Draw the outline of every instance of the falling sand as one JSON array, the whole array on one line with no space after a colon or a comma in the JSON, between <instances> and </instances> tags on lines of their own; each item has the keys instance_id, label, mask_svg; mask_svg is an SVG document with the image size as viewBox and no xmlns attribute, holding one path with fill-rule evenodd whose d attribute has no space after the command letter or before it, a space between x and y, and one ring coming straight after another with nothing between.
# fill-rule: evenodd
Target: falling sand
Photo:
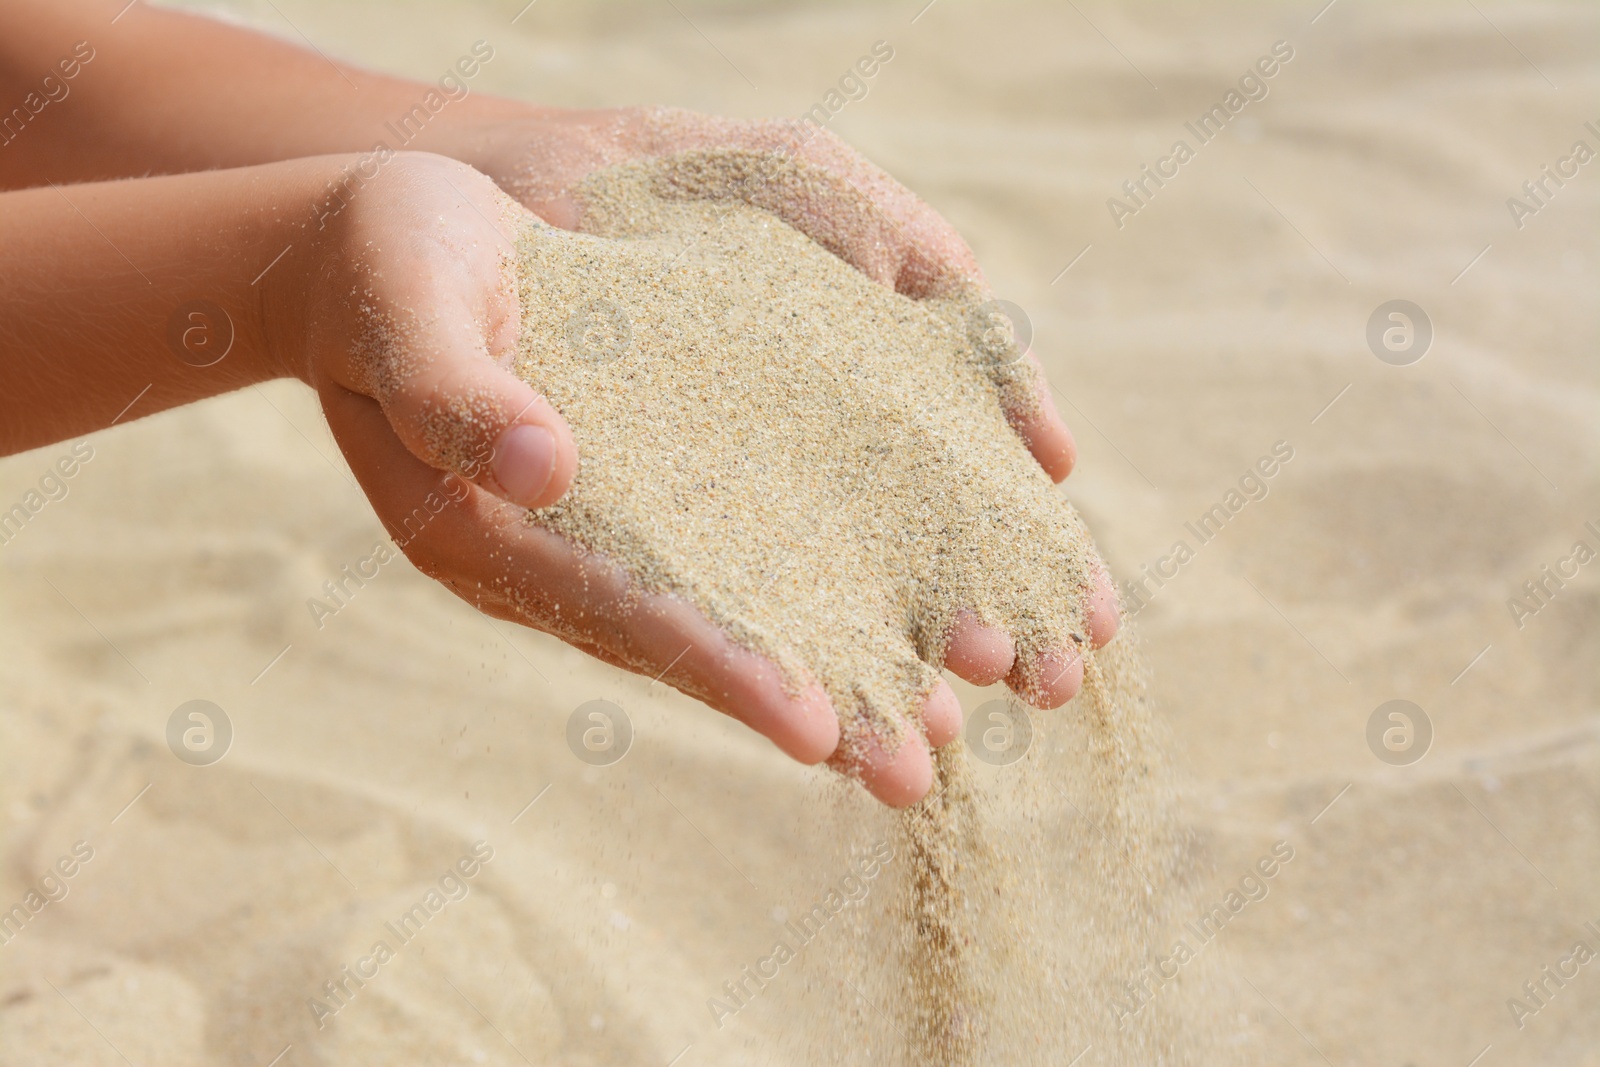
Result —
<instances>
[{"instance_id":1,"label":"falling sand","mask_svg":"<svg viewBox=\"0 0 1600 1067\"><path fill-rule=\"evenodd\" d=\"M841 766L861 758L873 737L892 750L919 728L917 710L939 676L945 643L960 609L1012 634L1023 665L1051 652L1085 658L1085 693L1061 712L1033 714L1035 744L1020 763L984 778L958 739L939 753L931 796L899 817L895 894L851 919L862 927L839 961L852 996L875 1006L857 1032L843 1012L836 1032L816 1039L873 1048L875 1061L938 1064L1064 1062L1097 1041L1107 1062L1169 1062L1183 1012L1176 992L1137 1017L1115 1012L1116 983L1143 966L1136 946L1152 942L1178 898L1186 844L1174 821L1130 636L1088 655L1083 610L1098 567L1089 534L1006 422L1036 402L1034 370L981 293L967 288L916 301L874 282L758 204L775 188L791 202L844 195L825 174L777 155L712 150L608 169L577 189L584 220L577 234L530 223L517 244L524 323L517 372L546 394L572 425L583 463L569 494L529 518L621 563L644 590L677 594L781 669L791 686L815 678L841 715ZM851 210L877 210L858 196Z\"/></svg>"}]
</instances>

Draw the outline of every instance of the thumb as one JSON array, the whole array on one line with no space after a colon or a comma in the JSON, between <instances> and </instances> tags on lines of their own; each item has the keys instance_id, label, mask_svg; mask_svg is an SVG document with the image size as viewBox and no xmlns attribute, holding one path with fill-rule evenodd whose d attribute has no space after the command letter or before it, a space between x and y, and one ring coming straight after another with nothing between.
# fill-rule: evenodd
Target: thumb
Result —
<instances>
[{"instance_id":1,"label":"thumb","mask_svg":"<svg viewBox=\"0 0 1600 1067\"><path fill-rule=\"evenodd\" d=\"M477 485L521 507L536 508L553 504L569 489L577 470L577 450L569 424L542 394L494 361L483 346L459 343L472 332L463 330L456 338L443 337L417 337L410 346L417 357L432 348L432 358L390 360L389 365L412 363L409 373L388 378L375 393L397 436L414 456L437 469L453 471ZM446 313L439 321L464 321Z\"/></svg>"},{"instance_id":2,"label":"thumb","mask_svg":"<svg viewBox=\"0 0 1600 1067\"><path fill-rule=\"evenodd\" d=\"M565 494L577 470L577 453L570 427L545 397L509 371L521 331L515 236L530 218L484 176L457 162L420 153L400 153L383 174L382 185L343 214L330 264L332 284L321 286L313 330L314 366L326 369L336 384L377 399L401 443L424 464L457 474L516 505L532 508L551 504Z\"/></svg>"}]
</instances>

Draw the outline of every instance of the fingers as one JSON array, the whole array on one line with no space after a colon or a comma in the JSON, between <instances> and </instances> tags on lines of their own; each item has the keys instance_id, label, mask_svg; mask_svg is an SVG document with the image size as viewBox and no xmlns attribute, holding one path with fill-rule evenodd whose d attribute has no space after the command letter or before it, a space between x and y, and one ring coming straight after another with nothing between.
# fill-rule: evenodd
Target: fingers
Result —
<instances>
[{"instance_id":1,"label":"fingers","mask_svg":"<svg viewBox=\"0 0 1600 1067\"><path fill-rule=\"evenodd\" d=\"M1004 679L1017 695L1037 708L1056 708L1073 698L1081 687L1083 675L1082 647L1075 639L1030 658L1016 655L1012 639L1004 630L983 624L972 611L960 611L947 644L944 666L969 683L983 687ZM1108 571L1102 563L1098 568L1096 584L1084 607L1088 649L1100 649L1114 638L1120 626L1117 597ZM930 738L936 747L943 742L934 739L930 727Z\"/></svg>"},{"instance_id":2,"label":"fingers","mask_svg":"<svg viewBox=\"0 0 1600 1067\"><path fill-rule=\"evenodd\" d=\"M411 373L381 397L383 410L401 441L414 456L436 469L453 471L510 502L525 508L543 507L558 500L570 486L577 469L577 450L569 424L542 395L479 352L446 349L436 361Z\"/></svg>"},{"instance_id":3,"label":"fingers","mask_svg":"<svg viewBox=\"0 0 1600 1067\"><path fill-rule=\"evenodd\" d=\"M1052 649L1025 662L1019 659L1007 677L1008 686L1030 704L1043 710L1058 707L1075 697L1081 687L1084 670L1082 647L1075 641ZM1085 607L1085 624L1088 631L1088 644L1091 649L1103 648L1115 635L1120 624L1116 595L1107 571L1102 566L1096 585Z\"/></svg>"},{"instance_id":4,"label":"fingers","mask_svg":"<svg viewBox=\"0 0 1600 1067\"><path fill-rule=\"evenodd\" d=\"M953 294L965 288L986 289L987 284L972 252L957 230L928 204L879 167L871 163L833 133L825 130L801 144L801 156L841 176L852 189L868 197L887 219L898 240L898 263L891 287L914 299Z\"/></svg>"},{"instance_id":5,"label":"fingers","mask_svg":"<svg viewBox=\"0 0 1600 1067\"><path fill-rule=\"evenodd\" d=\"M958 616L948 641L944 666L965 681L978 686L990 685L1006 677L1011 670L1016 657L1010 637L1002 630L982 624L972 612L963 610Z\"/></svg>"},{"instance_id":6,"label":"fingers","mask_svg":"<svg viewBox=\"0 0 1600 1067\"><path fill-rule=\"evenodd\" d=\"M746 150L754 157L749 175L722 188L772 212L879 281L914 299L984 287L983 277L969 248L951 225L913 193L825 129L781 121L742 121L673 108L656 107L564 113L549 120L553 133L537 150L539 166L513 165L490 167L523 204L553 225L569 228L581 226L581 208L571 190L594 170L631 160L663 158L700 149ZM773 168L774 157L796 158L823 172L795 182L788 168Z\"/></svg>"},{"instance_id":7,"label":"fingers","mask_svg":"<svg viewBox=\"0 0 1600 1067\"><path fill-rule=\"evenodd\" d=\"M1083 676L1083 661L1081 652L1073 645L1051 649L1038 656L1017 663L1007 678L1007 683L1018 696L1035 708L1052 709L1061 706L1073 698L1081 687Z\"/></svg>"},{"instance_id":8,"label":"fingers","mask_svg":"<svg viewBox=\"0 0 1600 1067\"><path fill-rule=\"evenodd\" d=\"M715 167L706 167L694 154L667 162L668 183L681 195L717 199L737 198L770 212L879 283L915 300L979 290L983 281L971 253L952 228L910 192L832 137L824 147L805 146L798 151L800 167L782 165L792 150L793 135L787 129L759 123L737 129L718 148L749 149L743 157L720 158Z\"/></svg>"},{"instance_id":9,"label":"fingers","mask_svg":"<svg viewBox=\"0 0 1600 1067\"><path fill-rule=\"evenodd\" d=\"M654 666L659 679L697 697L769 738L787 755L804 764L817 764L836 752L839 740L839 719L826 693L812 680L796 695L786 690L781 672L768 659L737 645L690 604L676 597L646 594L634 609L635 623L631 651L645 666L644 673Z\"/></svg>"},{"instance_id":10,"label":"fingers","mask_svg":"<svg viewBox=\"0 0 1600 1067\"><path fill-rule=\"evenodd\" d=\"M1105 646L1114 638L1120 627L1120 619L1117 596L1109 572L1102 568L1094 591L1090 596L1086 611L1087 624L1091 648L1098 649Z\"/></svg>"},{"instance_id":11,"label":"fingers","mask_svg":"<svg viewBox=\"0 0 1600 1067\"><path fill-rule=\"evenodd\" d=\"M686 602L670 597L645 597L644 613L661 612L655 624L667 624L665 633L646 652L653 662L665 659L676 641L689 640L662 679L750 726L799 762L810 764L829 758L834 767L859 779L871 794L890 807L904 807L921 799L932 785L931 747L942 747L960 733L962 708L950 686L940 679L924 700L920 716L923 730L908 729L897 743L871 734L851 746L842 746L838 716L826 693L813 682L797 698L785 692L776 668L763 657L737 646ZM661 610L647 606L651 600L666 602Z\"/></svg>"},{"instance_id":12,"label":"fingers","mask_svg":"<svg viewBox=\"0 0 1600 1067\"><path fill-rule=\"evenodd\" d=\"M927 741L915 729L907 729L898 744L893 748L878 736L869 734L853 745L842 748L829 763L838 770L859 779L872 795L890 807L901 808L911 805L927 794L933 782L933 768Z\"/></svg>"},{"instance_id":13,"label":"fingers","mask_svg":"<svg viewBox=\"0 0 1600 1067\"><path fill-rule=\"evenodd\" d=\"M736 645L688 603L673 597L644 596L634 610L642 621L631 649L642 661L622 661L607 652L603 658L636 673L651 674L752 728L798 762L811 765L827 760L837 769L858 779L877 800L899 808L921 799L931 785L932 773L927 741L912 729L896 747L873 735L860 746L861 754L852 760L842 747L839 717L826 693L813 681L796 696L785 688L779 670L764 657ZM943 745L959 731L960 709L954 693L941 681L925 703L924 723L935 745ZM663 672L656 665L670 661Z\"/></svg>"},{"instance_id":14,"label":"fingers","mask_svg":"<svg viewBox=\"0 0 1600 1067\"><path fill-rule=\"evenodd\" d=\"M954 228L920 199L829 131L781 121L742 121L671 108L642 108L613 112L580 113L562 125L558 167L566 176L561 189L512 180L525 204L555 225L574 226L580 223L579 206L570 195L570 187L593 169L630 159L657 159L701 149L745 150L750 153L748 173L698 195L734 195L770 211L882 283L916 299L982 286L982 275L971 252ZM792 169L772 165L779 159L800 159L811 173L798 177Z\"/></svg>"},{"instance_id":15,"label":"fingers","mask_svg":"<svg viewBox=\"0 0 1600 1067\"><path fill-rule=\"evenodd\" d=\"M1023 699L1033 706L1043 709L1056 708L1071 700L1081 688L1084 673L1083 650L1075 641L1052 649L1026 662L1019 661L1007 676L1008 685ZM1102 567L1085 608L1085 624L1088 631L1088 644L1093 650L1103 647L1115 636L1120 624L1115 591L1107 571Z\"/></svg>"},{"instance_id":16,"label":"fingers","mask_svg":"<svg viewBox=\"0 0 1600 1067\"><path fill-rule=\"evenodd\" d=\"M1026 413L1008 414L1013 428L1037 461L1054 482L1061 483L1076 466L1077 450L1074 437L1062 419L1050 393L1050 387L1038 358L1031 351L1027 356L1035 368L1035 390L1038 402L1035 409Z\"/></svg>"},{"instance_id":17,"label":"fingers","mask_svg":"<svg viewBox=\"0 0 1600 1067\"><path fill-rule=\"evenodd\" d=\"M925 735L929 745L934 748L940 748L960 734L964 714L954 690L947 683L940 679L924 700L921 718Z\"/></svg>"}]
</instances>

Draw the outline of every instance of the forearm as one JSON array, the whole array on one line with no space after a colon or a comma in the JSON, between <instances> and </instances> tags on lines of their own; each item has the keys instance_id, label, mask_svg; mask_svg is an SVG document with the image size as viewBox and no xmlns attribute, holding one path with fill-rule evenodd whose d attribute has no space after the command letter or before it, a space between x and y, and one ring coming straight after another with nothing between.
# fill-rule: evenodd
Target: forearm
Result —
<instances>
[{"instance_id":1,"label":"forearm","mask_svg":"<svg viewBox=\"0 0 1600 1067\"><path fill-rule=\"evenodd\" d=\"M313 155L370 151L381 141L391 149L433 150L468 161L473 128L504 118L540 113L533 106L476 93L471 86L490 45L474 50L464 41L461 67L444 87L367 72L286 42L203 17L117 0L8 0L0 6L0 189L246 166Z\"/></svg>"},{"instance_id":2,"label":"forearm","mask_svg":"<svg viewBox=\"0 0 1600 1067\"><path fill-rule=\"evenodd\" d=\"M294 372L302 293L315 270L327 232L314 226L315 206L348 159L334 156L234 170L0 193L0 371L0 454L8 454L104 428L133 403L129 419Z\"/></svg>"}]
</instances>

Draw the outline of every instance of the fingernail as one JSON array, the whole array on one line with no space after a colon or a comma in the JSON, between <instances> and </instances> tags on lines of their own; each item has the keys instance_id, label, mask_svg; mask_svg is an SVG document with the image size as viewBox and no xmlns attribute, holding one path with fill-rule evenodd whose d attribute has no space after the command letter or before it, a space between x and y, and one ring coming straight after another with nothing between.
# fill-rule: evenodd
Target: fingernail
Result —
<instances>
[{"instance_id":1,"label":"fingernail","mask_svg":"<svg viewBox=\"0 0 1600 1067\"><path fill-rule=\"evenodd\" d=\"M553 435L542 427L519 423L505 430L496 443L491 469L494 478L508 499L521 506L532 507L549 483L554 470L556 444Z\"/></svg>"}]
</instances>

